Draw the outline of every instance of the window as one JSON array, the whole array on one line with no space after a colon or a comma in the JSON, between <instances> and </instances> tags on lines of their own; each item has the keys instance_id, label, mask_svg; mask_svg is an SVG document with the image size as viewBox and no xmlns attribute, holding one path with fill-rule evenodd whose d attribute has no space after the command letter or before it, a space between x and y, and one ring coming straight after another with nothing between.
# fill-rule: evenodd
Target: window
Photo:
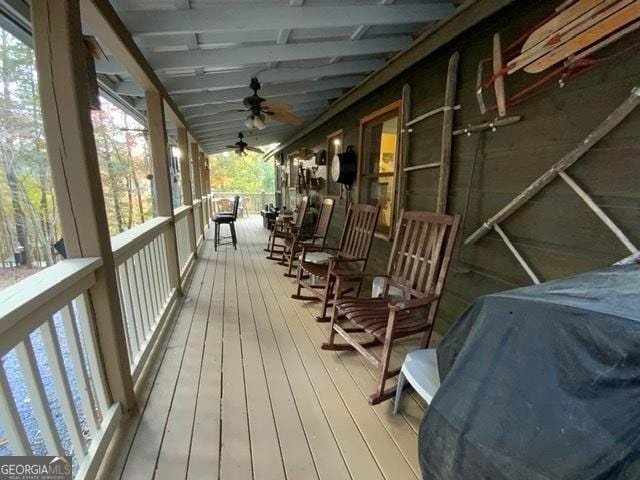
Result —
<instances>
[{"instance_id":1,"label":"window","mask_svg":"<svg viewBox=\"0 0 640 480\"><path fill-rule=\"evenodd\" d=\"M400 110L401 102L397 101L361 119L360 124L360 148L361 156L359 172L359 198L361 202L382 207L376 231L378 236L388 239L391 238L394 219L394 199L396 187L396 174L400 132Z\"/></svg>"}]
</instances>

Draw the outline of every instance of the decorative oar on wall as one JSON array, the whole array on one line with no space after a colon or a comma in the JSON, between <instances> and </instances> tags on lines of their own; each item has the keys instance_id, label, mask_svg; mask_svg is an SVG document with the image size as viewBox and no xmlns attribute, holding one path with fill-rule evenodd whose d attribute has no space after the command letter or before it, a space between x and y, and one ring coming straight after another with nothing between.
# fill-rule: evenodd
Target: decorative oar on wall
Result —
<instances>
[{"instance_id":1,"label":"decorative oar on wall","mask_svg":"<svg viewBox=\"0 0 640 480\"><path fill-rule=\"evenodd\" d=\"M632 91L628 98L617 108L571 151L544 173L497 213L490 218L464 241L465 245L471 245L477 242L492 230L496 231L530 277L534 283L540 283L539 278L510 240L500 225L553 180L559 176L575 192L612 232L625 247L633 254L637 253L638 249L615 223L595 202L566 171L569 167L575 163L597 143L623 121L640 103L640 86L636 86Z\"/></svg>"}]
</instances>

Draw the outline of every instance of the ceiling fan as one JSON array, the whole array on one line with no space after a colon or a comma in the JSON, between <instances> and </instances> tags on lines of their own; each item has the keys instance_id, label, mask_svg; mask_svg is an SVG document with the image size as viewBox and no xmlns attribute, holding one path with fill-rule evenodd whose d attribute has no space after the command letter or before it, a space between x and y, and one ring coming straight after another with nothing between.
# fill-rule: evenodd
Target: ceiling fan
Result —
<instances>
[{"instance_id":1,"label":"ceiling fan","mask_svg":"<svg viewBox=\"0 0 640 480\"><path fill-rule=\"evenodd\" d=\"M239 141L232 145L228 145L225 147L234 149L235 153L239 155L245 156L247 155L246 150L251 151L257 153L265 153L260 148L249 145L243 141L244 136L242 132L239 132L238 135Z\"/></svg>"},{"instance_id":2,"label":"ceiling fan","mask_svg":"<svg viewBox=\"0 0 640 480\"><path fill-rule=\"evenodd\" d=\"M265 121L267 117L279 122L291 125L299 125L303 121L291 111L292 107L290 104L266 99L259 96L258 91L262 86L256 77L252 77L249 87L254 93L250 96L243 98L243 105L247 108L238 110L232 110L232 112L250 112L244 122L245 126L250 129L263 130L266 126Z\"/></svg>"}]
</instances>

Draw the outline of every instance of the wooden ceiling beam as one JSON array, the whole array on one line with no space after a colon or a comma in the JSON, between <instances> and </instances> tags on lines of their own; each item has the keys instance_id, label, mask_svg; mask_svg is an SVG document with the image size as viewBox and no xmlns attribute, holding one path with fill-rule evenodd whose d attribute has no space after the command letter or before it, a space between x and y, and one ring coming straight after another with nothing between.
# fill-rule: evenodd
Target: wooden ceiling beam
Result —
<instances>
[{"instance_id":1,"label":"wooden ceiling beam","mask_svg":"<svg viewBox=\"0 0 640 480\"><path fill-rule=\"evenodd\" d=\"M267 99L328 90L351 88L364 80L366 77L362 75L340 77L318 81L310 81L286 83L266 86L260 89L258 93L262 97ZM248 87L244 86L245 87L219 91L178 94L172 96L179 108L192 107L201 105L231 102L241 102L246 97L252 95L252 91Z\"/></svg>"},{"instance_id":2,"label":"wooden ceiling beam","mask_svg":"<svg viewBox=\"0 0 640 480\"><path fill-rule=\"evenodd\" d=\"M288 82L292 82L338 76L370 73L384 66L385 62L381 59L370 59L372 60L345 61L331 65L325 65L309 68L277 68L268 70L258 67L229 72L187 76L168 76L160 77L169 93L186 93L205 90L217 91L242 87L247 87L251 77L257 75L263 86ZM144 93L136 81L128 80L115 84L115 90L118 94L139 96Z\"/></svg>"},{"instance_id":3,"label":"wooden ceiling beam","mask_svg":"<svg viewBox=\"0 0 640 480\"><path fill-rule=\"evenodd\" d=\"M339 98L343 92L342 90L332 90L291 96L279 97L277 101L282 101L290 104L294 113L303 108L308 108L310 104L318 105L320 103L328 104L329 100ZM218 113L235 109L241 109L244 105L235 103L222 103L220 104L206 105L189 108L184 110L184 114L187 119L191 121L196 117L207 116Z\"/></svg>"},{"instance_id":4,"label":"wooden ceiling beam","mask_svg":"<svg viewBox=\"0 0 640 480\"><path fill-rule=\"evenodd\" d=\"M393 53L404 49L410 45L412 40L409 35L353 41L326 41L295 44L255 46L244 46L205 50L198 50L179 52L149 53L146 58L156 71L179 69L212 68L237 67L239 65L263 64L269 62L307 60L327 58L338 56L342 57ZM109 60L96 61L96 69L99 73L118 74L125 73L118 70L118 64ZM125 64L121 66L128 70Z\"/></svg>"},{"instance_id":5,"label":"wooden ceiling beam","mask_svg":"<svg viewBox=\"0 0 640 480\"><path fill-rule=\"evenodd\" d=\"M446 1L428 3L393 5L379 5L367 6L361 5L305 6L297 8L285 6L239 5L225 4L224 8L214 7L185 10L120 11L119 14L133 35L149 35L254 30L281 30L292 29L349 27L431 22L447 17L454 11L453 3Z\"/></svg>"},{"instance_id":6,"label":"wooden ceiling beam","mask_svg":"<svg viewBox=\"0 0 640 480\"><path fill-rule=\"evenodd\" d=\"M315 130L336 115L350 107L384 85L399 74L427 57L450 42L461 34L516 0L495 0L491 1L477 0L468 0L456 10L454 15L434 25L415 40L411 47L399 53L389 60L384 68L370 75L362 84L348 92L344 96L337 100L315 119L278 147L271 154L281 151Z\"/></svg>"},{"instance_id":7,"label":"wooden ceiling beam","mask_svg":"<svg viewBox=\"0 0 640 480\"><path fill-rule=\"evenodd\" d=\"M184 117L169 95L165 88L142 53L133 41L128 31L109 2L97 0L80 0L81 13L82 19L88 25L99 40L126 69L131 76L145 91L158 92L162 98L169 117L177 124L188 129L188 125Z\"/></svg>"}]
</instances>

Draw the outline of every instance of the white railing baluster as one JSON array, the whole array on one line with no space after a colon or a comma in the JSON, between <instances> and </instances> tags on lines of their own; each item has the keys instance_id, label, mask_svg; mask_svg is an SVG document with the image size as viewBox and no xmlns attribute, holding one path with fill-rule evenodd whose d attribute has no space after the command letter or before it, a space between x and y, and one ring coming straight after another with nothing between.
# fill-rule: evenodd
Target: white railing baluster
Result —
<instances>
[{"instance_id":1,"label":"white railing baluster","mask_svg":"<svg viewBox=\"0 0 640 480\"><path fill-rule=\"evenodd\" d=\"M86 451L86 444L82 434L77 412L73 400L62 356L60 344L55 327L53 319L50 319L42 325L40 329L49 367L52 377L57 399L61 409L63 418L65 422L76 454L84 454Z\"/></svg>"},{"instance_id":2,"label":"white railing baluster","mask_svg":"<svg viewBox=\"0 0 640 480\"><path fill-rule=\"evenodd\" d=\"M153 272L152 279L153 277L153 286L155 301L155 306L157 311L156 318L158 317L162 311L162 307L163 303L161 300L162 296L160 290L160 281L158 277L158 268L156 259L154 246L153 241L151 244L147 245L148 257L150 260L150 268Z\"/></svg>"},{"instance_id":3,"label":"white railing baluster","mask_svg":"<svg viewBox=\"0 0 640 480\"><path fill-rule=\"evenodd\" d=\"M134 271L136 276L136 280L138 295L138 299L140 303L140 308L142 315L142 326L144 334L144 340L142 343L147 340L150 330L150 315L148 309L148 304L146 298L146 281L142 264L141 250L134 255Z\"/></svg>"},{"instance_id":4,"label":"white railing baluster","mask_svg":"<svg viewBox=\"0 0 640 480\"><path fill-rule=\"evenodd\" d=\"M145 246L141 251L143 258L143 264L146 277L146 281L149 295L148 300L149 304L150 318L150 323L152 327L154 326L158 317L159 312L157 308L157 304L156 293L153 285L154 277L155 276L153 270L150 269L150 259L148 255L148 246Z\"/></svg>"},{"instance_id":5,"label":"white railing baluster","mask_svg":"<svg viewBox=\"0 0 640 480\"><path fill-rule=\"evenodd\" d=\"M143 321L142 318L142 311L140 302L140 298L138 290L138 281L135 272L135 265L134 257L132 257L126 261L127 270L129 279L129 284L132 298L132 302L134 314L134 324L137 336L137 341L138 345L136 351L138 351L140 347L144 342L145 339L144 330L142 326Z\"/></svg>"},{"instance_id":6,"label":"white railing baluster","mask_svg":"<svg viewBox=\"0 0 640 480\"><path fill-rule=\"evenodd\" d=\"M135 351L137 351L137 336L133 324L133 311L130 288L126 268L124 264L117 267L118 281L118 287L123 313L123 319L125 323L127 346L128 353L130 360L132 359Z\"/></svg>"},{"instance_id":7,"label":"white railing baluster","mask_svg":"<svg viewBox=\"0 0 640 480\"><path fill-rule=\"evenodd\" d=\"M14 348L17 356L21 371L30 396L30 403L41 431L46 448L49 455L63 455L64 453L59 434L54 423L45 389L42 383L41 376L33 350L32 342L28 334L27 337Z\"/></svg>"},{"instance_id":8,"label":"white railing baluster","mask_svg":"<svg viewBox=\"0 0 640 480\"><path fill-rule=\"evenodd\" d=\"M82 352L82 344L76 320L76 316L72 305L67 305L60 311L62 322L73 367L83 410L91 436L94 436L98 428L98 423L96 419L96 406L91 389L85 357Z\"/></svg>"},{"instance_id":9,"label":"white railing baluster","mask_svg":"<svg viewBox=\"0 0 640 480\"><path fill-rule=\"evenodd\" d=\"M14 455L24 456L33 454L27 435L16 407L15 401L3 366L0 360L0 420L11 449Z\"/></svg>"},{"instance_id":10,"label":"white railing baluster","mask_svg":"<svg viewBox=\"0 0 640 480\"><path fill-rule=\"evenodd\" d=\"M77 318L82 334L85 339L84 344L85 351L88 362L92 385L96 395L101 417L104 418L110 406L110 396L107 389L105 376L97 346L98 346L92 312L86 298L86 293L83 293L75 299L76 308L78 317Z\"/></svg>"}]
</instances>

